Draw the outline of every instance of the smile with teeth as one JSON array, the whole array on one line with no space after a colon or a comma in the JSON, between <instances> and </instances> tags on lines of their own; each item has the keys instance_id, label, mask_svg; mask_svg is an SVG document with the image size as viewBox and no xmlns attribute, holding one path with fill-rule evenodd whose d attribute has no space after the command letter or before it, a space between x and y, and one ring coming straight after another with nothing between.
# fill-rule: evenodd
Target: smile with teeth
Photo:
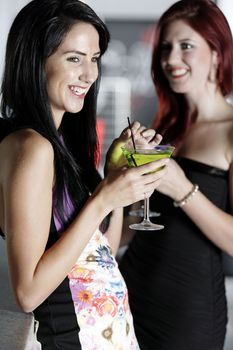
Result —
<instances>
[{"instance_id":1,"label":"smile with teeth","mask_svg":"<svg viewBox=\"0 0 233 350\"><path fill-rule=\"evenodd\" d=\"M78 96L83 95L85 95L87 91L87 88L84 88L76 86L69 86L70 90L76 95Z\"/></svg>"},{"instance_id":2,"label":"smile with teeth","mask_svg":"<svg viewBox=\"0 0 233 350\"><path fill-rule=\"evenodd\" d=\"M169 70L169 75L170 73L171 77L176 78L184 76L187 72L187 69L183 68L181 68L177 69Z\"/></svg>"}]
</instances>

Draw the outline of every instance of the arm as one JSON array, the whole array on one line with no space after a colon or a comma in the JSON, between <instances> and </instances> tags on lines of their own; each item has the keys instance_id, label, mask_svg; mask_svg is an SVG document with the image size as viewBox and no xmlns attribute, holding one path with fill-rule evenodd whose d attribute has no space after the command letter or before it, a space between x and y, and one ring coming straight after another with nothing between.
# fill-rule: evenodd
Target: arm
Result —
<instances>
[{"instance_id":1,"label":"arm","mask_svg":"<svg viewBox=\"0 0 233 350\"><path fill-rule=\"evenodd\" d=\"M154 174L143 175L156 167L165 164L162 160L139 167L130 169L122 168L116 170L107 176L99 185L79 214L57 242L49 249L45 251L46 244L48 239L52 209L52 191L54 178L53 151L51 144L45 139L33 131L25 136L25 131L21 132L22 138L11 134L5 143L7 157L4 164L4 179L3 183L4 199L4 226L3 230L6 235L10 273L13 287L18 302L25 312L29 312L38 306L61 282L68 274L91 237L103 219L109 212L142 199L145 193L149 196L160 182L161 177L165 174L165 170Z\"/></svg>"},{"instance_id":2,"label":"arm","mask_svg":"<svg viewBox=\"0 0 233 350\"><path fill-rule=\"evenodd\" d=\"M110 246L113 252L114 256L115 256L118 250L120 242L122 232L123 218L123 208L118 208L113 211L111 217L109 226L107 231L105 234L108 240Z\"/></svg>"},{"instance_id":3,"label":"arm","mask_svg":"<svg viewBox=\"0 0 233 350\"><path fill-rule=\"evenodd\" d=\"M132 224L138 223L142 220L141 217L137 216L139 217L129 215L129 211L132 210L139 210L140 208L140 202L136 202L138 203L135 203L126 210L125 213L123 224L122 235L120 243L120 247L127 246L129 245L133 238L135 234L135 230L130 229L129 225Z\"/></svg>"},{"instance_id":4,"label":"arm","mask_svg":"<svg viewBox=\"0 0 233 350\"><path fill-rule=\"evenodd\" d=\"M223 211L217 207L199 191L198 191L193 198L184 205L182 209L189 217L200 229L206 237L210 239L216 246L233 256L233 233L232 229L233 223L233 216ZM157 190L169 196L174 200L178 201L184 197L191 189L193 185L187 178L182 170L173 159L168 166L168 171L161 185ZM233 202L233 164L231 164L229 182L230 195L231 205ZM231 206L231 210L233 213L233 209Z\"/></svg>"}]
</instances>

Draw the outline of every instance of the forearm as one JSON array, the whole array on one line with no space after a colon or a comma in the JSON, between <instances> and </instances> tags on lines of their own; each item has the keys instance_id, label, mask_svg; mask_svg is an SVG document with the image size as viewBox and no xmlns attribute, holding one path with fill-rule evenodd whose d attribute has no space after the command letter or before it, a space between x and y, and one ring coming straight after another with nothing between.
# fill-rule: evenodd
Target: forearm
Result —
<instances>
[{"instance_id":1,"label":"forearm","mask_svg":"<svg viewBox=\"0 0 233 350\"><path fill-rule=\"evenodd\" d=\"M120 247L125 246L126 246L130 243L133 238L135 234L135 231L130 228L129 225L132 224L138 223L141 221L141 217L137 216L133 216L128 213L132 210L133 211L140 210L141 207L140 206L141 202L137 202L133 204L131 205L133 206L128 207L124 214L123 226L121 239L120 243Z\"/></svg>"},{"instance_id":2,"label":"forearm","mask_svg":"<svg viewBox=\"0 0 233 350\"><path fill-rule=\"evenodd\" d=\"M115 256L117 252L119 247L119 246L122 233L123 219L123 208L117 208L119 209L115 209L112 213L109 226L107 231L106 234L105 234L108 240L110 246Z\"/></svg>"}]
</instances>

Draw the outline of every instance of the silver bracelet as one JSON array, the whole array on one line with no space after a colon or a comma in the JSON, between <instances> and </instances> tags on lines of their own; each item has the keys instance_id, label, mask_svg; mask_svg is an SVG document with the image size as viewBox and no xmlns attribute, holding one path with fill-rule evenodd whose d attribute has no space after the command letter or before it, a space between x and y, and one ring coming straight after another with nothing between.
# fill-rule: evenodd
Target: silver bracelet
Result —
<instances>
[{"instance_id":1,"label":"silver bracelet","mask_svg":"<svg viewBox=\"0 0 233 350\"><path fill-rule=\"evenodd\" d=\"M187 204L187 203L198 191L199 190L199 186L196 184L194 184L191 191L180 200L178 201L174 201L173 203L174 207L182 207Z\"/></svg>"}]
</instances>

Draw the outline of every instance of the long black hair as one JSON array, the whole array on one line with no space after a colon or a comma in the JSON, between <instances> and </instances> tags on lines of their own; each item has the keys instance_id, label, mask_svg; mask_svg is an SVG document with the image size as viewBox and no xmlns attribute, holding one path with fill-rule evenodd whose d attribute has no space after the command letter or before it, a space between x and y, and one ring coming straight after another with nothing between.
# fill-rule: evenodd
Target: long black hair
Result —
<instances>
[{"instance_id":1,"label":"long black hair","mask_svg":"<svg viewBox=\"0 0 233 350\"><path fill-rule=\"evenodd\" d=\"M51 142L54 150L56 183L54 191L56 195L60 219L64 223L63 197L64 189L68 191L76 211L80 210L87 198L89 192L93 191L101 179L96 169L95 163L98 150L98 142L96 132L96 103L100 78L92 85L86 96L82 110L71 117L70 113L65 113L58 131L55 126L48 97L45 70L45 64L48 57L54 53L74 24L80 21L93 25L98 32L101 55L106 51L110 36L104 23L89 6L78 0L33 0L24 7L16 17L11 27L8 37L2 86L1 92L2 96L1 107L2 118L0 118L0 140L8 133L16 129L29 127L35 129ZM100 77L100 59L98 65Z\"/></svg>"}]
</instances>

